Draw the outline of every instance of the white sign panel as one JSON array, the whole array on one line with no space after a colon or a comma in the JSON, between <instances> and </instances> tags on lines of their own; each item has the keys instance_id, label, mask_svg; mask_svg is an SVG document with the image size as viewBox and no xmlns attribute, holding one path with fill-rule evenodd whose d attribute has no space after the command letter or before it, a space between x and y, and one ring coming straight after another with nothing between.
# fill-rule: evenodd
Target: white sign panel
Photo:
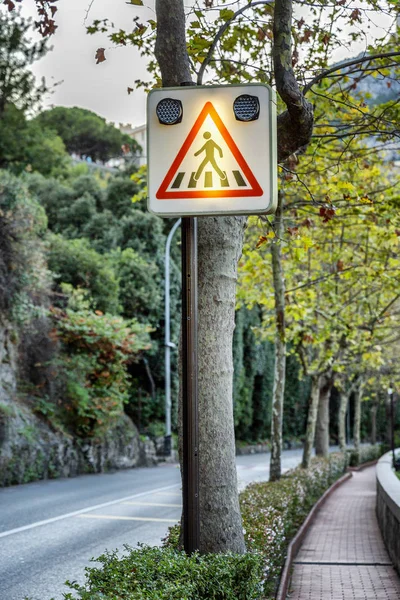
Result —
<instances>
[{"instance_id":1,"label":"white sign panel","mask_svg":"<svg viewBox=\"0 0 400 600\"><path fill-rule=\"evenodd\" d=\"M276 113L275 93L265 84L246 85L164 88L151 91L147 102L148 169L148 206L150 211L163 217L270 213L275 211L277 198Z\"/></svg>"}]
</instances>

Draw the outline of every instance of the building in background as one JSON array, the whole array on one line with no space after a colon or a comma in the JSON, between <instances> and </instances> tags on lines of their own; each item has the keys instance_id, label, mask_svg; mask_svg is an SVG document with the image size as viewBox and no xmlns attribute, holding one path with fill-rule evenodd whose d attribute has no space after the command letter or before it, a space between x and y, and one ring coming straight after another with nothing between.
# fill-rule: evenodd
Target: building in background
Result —
<instances>
[{"instance_id":1,"label":"building in background","mask_svg":"<svg viewBox=\"0 0 400 600\"><path fill-rule=\"evenodd\" d=\"M124 124L120 123L119 126L120 131L128 135L133 139L141 146L142 150L141 154L138 157L138 165L141 166L147 164L147 139L146 124L134 127L130 124Z\"/></svg>"}]
</instances>

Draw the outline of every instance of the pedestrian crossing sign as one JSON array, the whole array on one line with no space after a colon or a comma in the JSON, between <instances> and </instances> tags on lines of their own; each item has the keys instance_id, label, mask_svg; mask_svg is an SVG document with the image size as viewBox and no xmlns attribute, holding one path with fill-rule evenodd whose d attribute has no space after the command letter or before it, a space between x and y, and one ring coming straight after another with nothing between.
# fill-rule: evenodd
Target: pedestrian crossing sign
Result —
<instances>
[{"instance_id":1,"label":"pedestrian crossing sign","mask_svg":"<svg viewBox=\"0 0 400 600\"><path fill-rule=\"evenodd\" d=\"M149 210L161 216L185 216L225 214L249 214L270 213L275 210L277 189L276 124L275 95L268 86L256 84L243 86L218 86L165 88L150 92L148 102L148 174Z\"/></svg>"}]
</instances>

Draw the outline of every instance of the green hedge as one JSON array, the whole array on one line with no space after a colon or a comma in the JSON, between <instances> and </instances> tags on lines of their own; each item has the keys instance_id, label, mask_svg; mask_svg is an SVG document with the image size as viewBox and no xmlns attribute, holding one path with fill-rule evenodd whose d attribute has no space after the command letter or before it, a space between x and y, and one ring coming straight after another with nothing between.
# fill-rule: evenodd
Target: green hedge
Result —
<instances>
[{"instance_id":1,"label":"green hedge","mask_svg":"<svg viewBox=\"0 0 400 600\"><path fill-rule=\"evenodd\" d=\"M213 554L202 556L195 554L189 557L182 551L177 551L170 548L153 548L145 546L133 549L126 546L127 554L121 558L115 553L106 553L97 560L103 564L101 568L86 568L87 581L84 587L74 584L68 584L81 600L254 600L260 598L263 563L262 555L254 554L241 555L225 554ZM64 600L75 600L75 594L67 593Z\"/></svg>"},{"instance_id":2,"label":"green hedge","mask_svg":"<svg viewBox=\"0 0 400 600\"><path fill-rule=\"evenodd\" d=\"M307 471L299 467L286 474L280 481L250 484L240 495L241 510L247 548L253 552L263 553L265 562L264 579L264 593L266 598L274 598L280 575L286 556L287 547L315 503L330 486L343 475L346 467L346 457L339 453L330 455L328 459L318 458L313 459L310 467Z\"/></svg>"},{"instance_id":3,"label":"green hedge","mask_svg":"<svg viewBox=\"0 0 400 600\"><path fill-rule=\"evenodd\" d=\"M218 554L186 556L179 546L179 525L172 527L163 548L152 548L144 546L134 549L125 547L127 553L121 557L115 552L102 555L97 561L101 563L101 568L86 568L86 582L84 586L67 582L75 594L65 593L65 600L79 599L84 600L261 600L272 600L275 596L289 543L305 519L313 505L330 486L343 475L348 462L345 454L337 453L325 458L314 458L308 471L299 467L286 474L280 481L250 484L240 495L244 531L248 551L247 555ZM364 447L362 454L363 461L371 460L371 455L379 452L378 447Z\"/></svg>"},{"instance_id":4,"label":"green hedge","mask_svg":"<svg viewBox=\"0 0 400 600\"><path fill-rule=\"evenodd\" d=\"M348 464L352 467L357 466L370 461L377 460L384 452L381 444L374 445L365 445L361 446L357 452L355 449L348 450Z\"/></svg>"}]
</instances>

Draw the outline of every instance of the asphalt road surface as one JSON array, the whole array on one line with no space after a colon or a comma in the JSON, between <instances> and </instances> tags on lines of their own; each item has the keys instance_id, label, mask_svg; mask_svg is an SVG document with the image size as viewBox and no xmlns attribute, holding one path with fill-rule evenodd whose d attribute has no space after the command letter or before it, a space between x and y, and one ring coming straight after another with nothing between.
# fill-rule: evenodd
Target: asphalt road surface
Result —
<instances>
[{"instance_id":1,"label":"asphalt road surface","mask_svg":"<svg viewBox=\"0 0 400 600\"><path fill-rule=\"evenodd\" d=\"M158 545L167 532L168 527L179 521L181 510L181 489L179 468L175 465L165 464L154 468L141 468L107 474L81 476L76 478L45 481L7 488L0 490L0 600L24 600L25 596L33 600L61 600L68 589L64 584L65 580L84 582L84 567L89 565L91 557L97 557L106 550L123 549L124 544L134 546L139 542L151 545ZM237 457L238 484L241 490L250 482L268 480L269 472L269 454L260 454ZM302 450L290 450L283 453L283 467L286 471L300 463Z\"/></svg>"}]
</instances>

